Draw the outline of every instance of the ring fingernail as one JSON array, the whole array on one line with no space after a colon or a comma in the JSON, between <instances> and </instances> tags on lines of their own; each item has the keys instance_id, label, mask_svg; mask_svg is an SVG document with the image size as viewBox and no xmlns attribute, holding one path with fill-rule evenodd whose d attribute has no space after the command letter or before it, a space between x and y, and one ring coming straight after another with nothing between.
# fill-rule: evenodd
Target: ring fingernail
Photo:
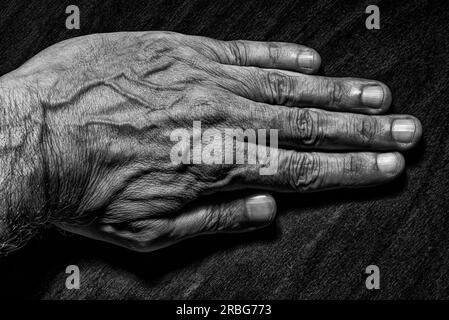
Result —
<instances>
[{"instance_id":1,"label":"ring fingernail","mask_svg":"<svg viewBox=\"0 0 449 320\"><path fill-rule=\"evenodd\" d=\"M415 128L415 123L413 120L407 119L397 119L393 121L392 128L392 135L395 140L399 142L406 143L407 143L411 142L415 134L416 126Z\"/></svg>"},{"instance_id":2,"label":"ring fingernail","mask_svg":"<svg viewBox=\"0 0 449 320\"><path fill-rule=\"evenodd\" d=\"M382 87L378 86L368 86L364 88L363 89L361 97L361 98L363 105L371 107L380 108L382 105L384 98L384 91Z\"/></svg>"},{"instance_id":3,"label":"ring fingernail","mask_svg":"<svg viewBox=\"0 0 449 320\"><path fill-rule=\"evenodd\" d=\"M377 155L377 165L379 170L384 173L395 173L397 170L398 164L398 160L394 153L386 153Z\"/></svg>"}]
</instances>

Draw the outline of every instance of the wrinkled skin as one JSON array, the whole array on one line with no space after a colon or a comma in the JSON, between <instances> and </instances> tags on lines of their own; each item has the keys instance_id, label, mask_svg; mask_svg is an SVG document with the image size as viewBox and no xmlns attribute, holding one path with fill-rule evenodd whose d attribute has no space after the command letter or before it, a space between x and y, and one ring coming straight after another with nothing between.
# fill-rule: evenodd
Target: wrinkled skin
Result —
<instances>
[{"instance_id":1,"label":"wrinkled skin","mask_svg":"<svg viewBox=\"0 0 449 320\"><path fill-rule=\"evenodd\" d=\"M218 232L245 231L264 226L273 220L276 210L275 202L266 190L301 192L344 187L362 187L386 182L398 176L404 168L404 158L397 152L412 147L422 134L418 119L406 115L382 116L391 103L391 93L385 85L376 81L351 78L329 78L310 75L319 70L320 56L314 50L294 44L235 41L229 42L164 32L143 32L90 35L61 42L41 52L21 67L2 78L4 96L14 96L8 101L23 101L18 108L30 108L33 120L31 134L27 131L29 146L37 156L27 162L33 169L21 192L37 186L36 196L26 196L46 212L46 221L66 230L140 251L150 251L199 234ZM193 121L201 121L203 128L279 129L279 147L270 149L279 158L279 170L273 175L259 175L259 169L267 164L174 164L170 158L170 151L176 142L170 140L170 135L177 127L191 130ZM208 194L239 189L250 189L244 193L233 194L210 201Z\"/></svg>"}]
</instances>

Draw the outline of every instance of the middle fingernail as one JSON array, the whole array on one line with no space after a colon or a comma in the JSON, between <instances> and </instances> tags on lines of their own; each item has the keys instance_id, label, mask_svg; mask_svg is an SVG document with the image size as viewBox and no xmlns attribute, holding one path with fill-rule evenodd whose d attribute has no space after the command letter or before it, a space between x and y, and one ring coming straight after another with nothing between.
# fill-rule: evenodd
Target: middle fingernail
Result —
<instances>
[{"instance_id":1,"label":"middle fingernail","mask_svg":"<svg viewBox=\"0 0 449 320\"><path fill-rule=\"evenodd\" d=\"M381 107L384 99L384 91L382 87L380 86L368 86L364 88L363 87L361 98L363 105L370 107L379 108Z\"/></svg>"},{"instance_id":2,"label":"middle fingernail","mask_svg":"<svg viewBox=\"0 0 449 320\"><path fill-rule=\"evenodd\" d=\"M397 119L393 121L392 128L392 135L395 140L402 143L410 143L413 139L415 135L416 128L415 123L413 120L409 119Z\"/></svg>"}]
</instances>

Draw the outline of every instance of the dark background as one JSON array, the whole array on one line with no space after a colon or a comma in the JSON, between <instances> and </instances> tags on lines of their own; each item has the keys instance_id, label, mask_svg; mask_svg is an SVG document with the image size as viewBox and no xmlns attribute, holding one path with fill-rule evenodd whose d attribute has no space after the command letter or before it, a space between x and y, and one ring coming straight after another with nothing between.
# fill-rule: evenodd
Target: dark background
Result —
<instances>
[{"instance_id":1,"label":"dark background","mask_svg":"<svg viewBox=\"0 0 449 320\"><path fill-rule=\"evenodd\" d=\"M258 0L206 1L65 1L57 0L41 1L17 0L0 3L0 75L11 71L48 46L65 39L91 33L121 31L169 30L224 39L241 39L295 42L313 47L321 54L323 62L322 74L333 76L352 76L381 80L391 88L394 98L392 112L413 114L422 121L424 132L423 142L414 150L406 154L407 172L398 180L385 186L357 191L343 191L304 195L276 195L279 206L279 217L273 227L250 234L209 236L190 240L169 248L149 254L134 253L111 245L75 236L67 237L55 230L49 230L21 250L0 261L0 296L55 299L106 298L187 299L272 298L276 299L347 298L449 298L449 164L449 90L449 1L262 1ZM368 291L365 287L365 269L370 263L379 266L381 274L381 290ZM65 285L65 267L71 264L77 264L81 271L81 290L66 290ZM65 29L65 7L71 4L79 5L81 13L81 30ZM365 9L370 3L380 6L381 30L365 29Z\"/></svg>"}]
</instances>

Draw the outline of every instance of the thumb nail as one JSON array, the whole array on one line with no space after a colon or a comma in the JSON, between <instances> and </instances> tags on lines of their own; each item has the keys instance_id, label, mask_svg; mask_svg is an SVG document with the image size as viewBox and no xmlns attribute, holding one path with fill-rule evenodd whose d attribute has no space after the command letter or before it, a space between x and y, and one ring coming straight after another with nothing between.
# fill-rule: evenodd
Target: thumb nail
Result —
<instances>
[{"instance_id":1,"label":"thumb nail","mask_svg":"<svg viewBox=\"0 0 449 320\"><path fill-rule=\"evenodd\" d=\"M254 196L246 200L246 206L248 215L251 222L257 225L266 225L270 223L274 219L276 211L276 203L272 196L268 195L257 195L259 196Z\"/></svg>"}]
</instances>

